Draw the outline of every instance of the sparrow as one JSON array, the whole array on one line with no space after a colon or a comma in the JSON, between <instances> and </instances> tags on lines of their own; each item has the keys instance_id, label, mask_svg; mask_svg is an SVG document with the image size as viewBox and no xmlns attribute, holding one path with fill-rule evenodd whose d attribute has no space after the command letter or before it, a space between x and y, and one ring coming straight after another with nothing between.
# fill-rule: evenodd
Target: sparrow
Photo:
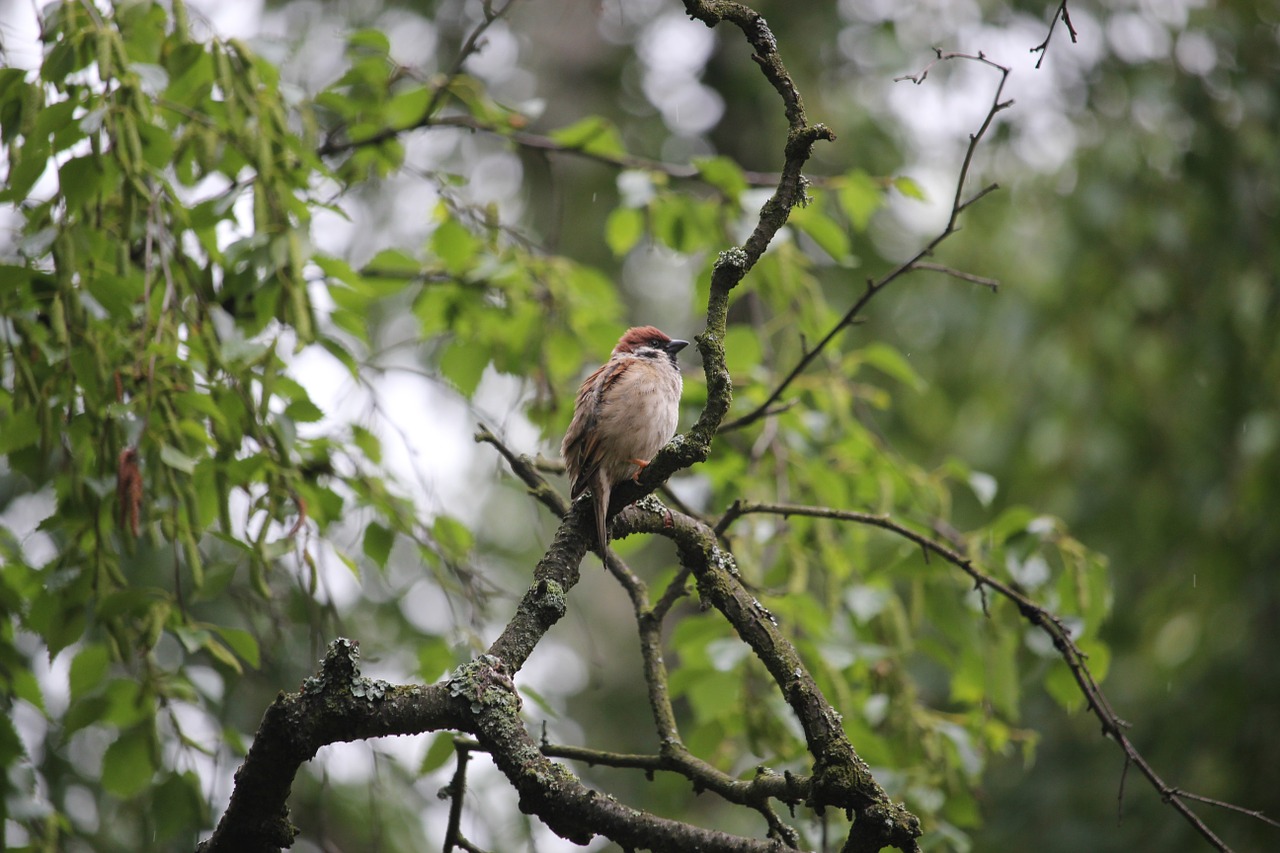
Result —
<instances>
[{"instance_id":1,"label":"sparrow","mask_svg":"<svg viewBox=\"0 0 1280 853\"><path fill-rule=\"evenodd\" d=\"M675 435L683 383L675 355L689 343L673 339L651 325L627 329L613 350L610 359L583 382L577 396L574 413L561 447L570 480L572 500L590 488L593 499L597 531L602 554L608 542L606 519L613 487L630 476L635 480L653 456Z\"/></svg>"}]
</instances>

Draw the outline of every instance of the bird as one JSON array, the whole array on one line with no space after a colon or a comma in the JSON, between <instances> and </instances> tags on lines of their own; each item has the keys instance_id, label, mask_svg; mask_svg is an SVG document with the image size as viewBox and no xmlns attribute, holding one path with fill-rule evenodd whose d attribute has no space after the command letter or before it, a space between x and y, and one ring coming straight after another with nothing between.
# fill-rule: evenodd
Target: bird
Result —
<instances>
[{"instance_id":1,"label":"bird","mask_svg":"<svg viewBox=\"0 0 1280 853\"><path fill-rule=\"evenodd\" d=\"M577 393L574 414L560 448L570 480L571 499L575 500L589 488L592 493L597 533L602 556L609 540L606 519L613 487L630 476L635 480L657 452L675 435L683 384L676 357L689 341L673 339L652 325L629 328L620 338L608 361L588 376Z\"/></svg>"}]
</instances>

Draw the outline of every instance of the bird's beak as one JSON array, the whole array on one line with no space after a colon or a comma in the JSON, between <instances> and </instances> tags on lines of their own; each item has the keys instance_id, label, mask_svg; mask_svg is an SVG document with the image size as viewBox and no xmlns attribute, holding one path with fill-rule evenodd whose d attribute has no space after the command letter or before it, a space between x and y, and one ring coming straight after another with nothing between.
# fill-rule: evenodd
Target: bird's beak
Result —
<instances>
[{"instance_id":1,"label":"bird's beak","mask_svg":"<svg viewBox=\"0 0 1280 853\"><path fill-rule=\"evenodd\" d=\"M689 345L689 342L684 340L671 340L665 347L666 351L673 356Z\"/></svg>"}]
</instances>

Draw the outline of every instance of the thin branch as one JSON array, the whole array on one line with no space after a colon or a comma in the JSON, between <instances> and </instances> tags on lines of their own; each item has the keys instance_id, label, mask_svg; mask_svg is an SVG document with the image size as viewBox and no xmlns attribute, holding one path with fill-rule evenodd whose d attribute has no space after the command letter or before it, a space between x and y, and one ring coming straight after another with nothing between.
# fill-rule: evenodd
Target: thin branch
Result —
<instances>
[{"instance_id":1,"label":"thin branch","mask_svg":"<svg viewBox=\"0 0 1280 853\"><path fill-rule=\"evenodd\" d=\"M937 57L919 74L896 78L922 84L934 64L952 60L967 60L984 64L1000 71L1001 77L985 117L978 130L972 134L958 174L950 214L943 230L913 256L876 281L869 280L863 293L812 349L807 350L793 368L761 403L745 415L723 424L720 429L721 433L743 428L767 416L787 389L824 351L843 330L854 324L863 309L875 296L900 277L920 268L921 261L934 253L938 246L958 230L957 224L960 214L968 207L997 188L997 184L988 185L967 201L963 198L975 151L989 129L997 114L1011 106L1013 102L1001 100L1010 69L988 59L981 53L974 55L936 51Z\"/></svg>"},{"instance_id":2,"label":"thin branch","mask_svg":"<svg viewBox=\"0 0 1280 853\"><path fill-rule=\"evenodd\" d=\"M1192 793L1175 787L1170 790L1170 795L1197 801L1216 807L1250 816L1274 827L1280 828L1280 822L1267 816L1263 811L1248 809L1234 804Z\"/></svg>"},{"instance_id":3,"label":"thin branch","mask_svg":"<svg viewBox=\"0 0 1280 853\"><path fill-rule=\"evenodd\" d=\"M767 802L772 799L794 804L803 801L810 787L810 777L791 774L786 776L761 769L750 782L739 780L708 765L700 764L697 775L690 775L689 770L680 760L661 755L616 752L562 744L543 743L538 747L543 756L580 762L587 765L640 770L650 777L657 772L672 772L690 779L699 791L707 790L720 795L729 802L772 812ZM455 743L469 750L488 753L490 749L472 738L457 737ZM772 831L777 815L765 815ZM790 827L784 826L781 835L789 835Z\"/></svg>"},{"instance_id":4,"label":"thin branch","mask_svg":"<svg viewBox=\"0 0 1280 853\"><path fill-rule=\"evenodd\" d=\"M561 744L543 743L539 747L542 754L548 757L578 761L591 766L605 766L623 769L637 769L647 771L656 771L666 769L662 756L633 753L622 753ZM488 752L487 748L478 741L469 738L457 737L454 742L461 747L480 752Z\"/></svg>"},{"instance_id":5,"label":"thin branch","mask_svg":"<svg viewBox=\"0 0 1280 853\"><path fill-rule=\"evenodd\" d=\"M677 601L689 595L688 582L691 573L687 566L681 566L677 573L652 609L652 614L659 619L663 619Z\"/></svg>"},{"instance_id":6,"label":"thin branch","mask_svg":"<svg viewBox=\"0 0 1280 853\"><path fill-rule=\"evenodd\" d=\"M606 568L610 572L627 593L635 609L640 612L648 607L648 596L647 587L621 558L611 549L606 549L603 561Z\"/></svg>"},{"instance_id":7,"label":"thin branch","mask_svg":"<svg viewBox=\"0 0 1280 853\"><path fill-rule=\"evenodd\" d=\"M568 145L551 137L483 121L468 115L438 117L409 129L454 128L500 136L525 149L576 157L619 168L659 173L678 180L695 180L701 177L702 171L697 165L670 163L627 153L615 154L581 145ZM780 177L778 173L744 170L742 174L747 184L754 187L776 186Z\"/></svg>"},{"instance_id":8,"label":"thin branch","mask_svg":"<svg viewBox=\"0 0 1280 853\"><path fill-rule=\"evenodd\" d=\"M1038 45L1031 48L1029 52L1041 54L1035 65L1035 69L1039 69L1047 53L1047 48L1052 38L1057 23L1060 18L1067 28L1072 43L1078 43L1078 34L1071 21L1067 6L1068 0L1062 0L1055 12L1045 39Z\"/></svg>"},{"instance_id":9,"label":"thin branch","mask_svg":"<svg viewBox=\"0 0 1280 853\"><path fill-rule=\"evenodd\" d=\"M506 445L490 430L485 425L479 424L473 439L478 443L487 443L495 447L508 463L514 473L528 486L530 493L559 518L563 518L570 510L570 506L556 488L552 487L536 468L536 463L526 456L518 454Z\"/></svg>"},{"instance_id":10,"label":"thin branch","mask_svg":"<svg viewBox=\"0 0 1280 853\"><path fill-rule=\"evenodd\" d=\"M1091 711L1102 725L1103 734L1116 742L1124 753L1126 764L1135 766L1155 789L1206 841L1220 851L1231 850L1183 801L1188 799L1210 802L1207 798L1189 794L1166 784L1128 738L1125 730L1130 726L1115 713L1087 664L1087 656L1072 639L1070 631L1061 619L1010 586L983 572L965 554L893 520L887 515L787 504L747 503L739 501L732 505L717 527L727 527L735 519L750 513L767 513L785 517L795 515L849 521L881 528L892 532L941 557L964 572L981 588L989 588L1014 604L1023 618L1046 633L1071 672ZM1261 813L1212 801L1214 805L1221 805L1260 818Z\"/></svg>"},{"instance_id":11,"label":"thin branch","mask_svg":"<svg viewBox=\"0 0 1280 853\"><path fill-rule=\"evenodd\" d=\"M923 271L933 271L985 287L994 292L998 292L1000 283L997 279L981 276L940 264L920 261L913 265L913 269Z\"/></svg>"},{"instance_id":12,"label":"thin branch","mask_svg":"<svg viewBox=\"0 0 1280 853\"><path fill-rule=\"evenodd\" d=\"M345 152L356 148L380 144L393 138L406 131L426 126L431 123L445 96L460 74L467 59L479 49L481 40L489 28L508 13L519 0L509 0L499 9L494 11L490 2L484 4L485 17L471 32L459 50L452 65L440 83L434 87L431 97L418 119L405 127L395 128L385 128L361 139L337 142L330 138L316 151L321 157Z\"/></svg>"},{"instance_id":13,"label":"thin branch","mask_svg":"<svg viewBox=\"0 0 1280 853\"><path fill-rule=\"evenodd\" d=\"M460 828L462 808L466 790L466 767L470 757L471 749L455 737L454 743L457 760L457 765L450 784L440 791L438 797L450 799L450 809L443 847L443 853L452 853L455 847L470 853L484 853L462 835Z\"/></svg>"}]
</instances>

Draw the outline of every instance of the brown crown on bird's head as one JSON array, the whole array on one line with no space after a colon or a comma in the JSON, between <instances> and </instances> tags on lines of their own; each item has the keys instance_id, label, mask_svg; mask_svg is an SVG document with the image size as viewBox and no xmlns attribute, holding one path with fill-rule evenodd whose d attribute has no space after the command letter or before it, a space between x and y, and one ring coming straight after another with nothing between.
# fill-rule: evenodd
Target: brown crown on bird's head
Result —
<instances>
[{"instance_id":1,"label":"brown crown on bird's head","mask_svg":"<svg viewBox=\"0 0 1280 853\"><path fill-rule=\"evenodd\" d=\"M640 326L628 329L620 339L613 351L613 355L635 353L643 349L648 349L666 353L674 362L676 353L688 345L687 341L673 339L660 330L653 326Z\"/></svg>"}]
</instances>

